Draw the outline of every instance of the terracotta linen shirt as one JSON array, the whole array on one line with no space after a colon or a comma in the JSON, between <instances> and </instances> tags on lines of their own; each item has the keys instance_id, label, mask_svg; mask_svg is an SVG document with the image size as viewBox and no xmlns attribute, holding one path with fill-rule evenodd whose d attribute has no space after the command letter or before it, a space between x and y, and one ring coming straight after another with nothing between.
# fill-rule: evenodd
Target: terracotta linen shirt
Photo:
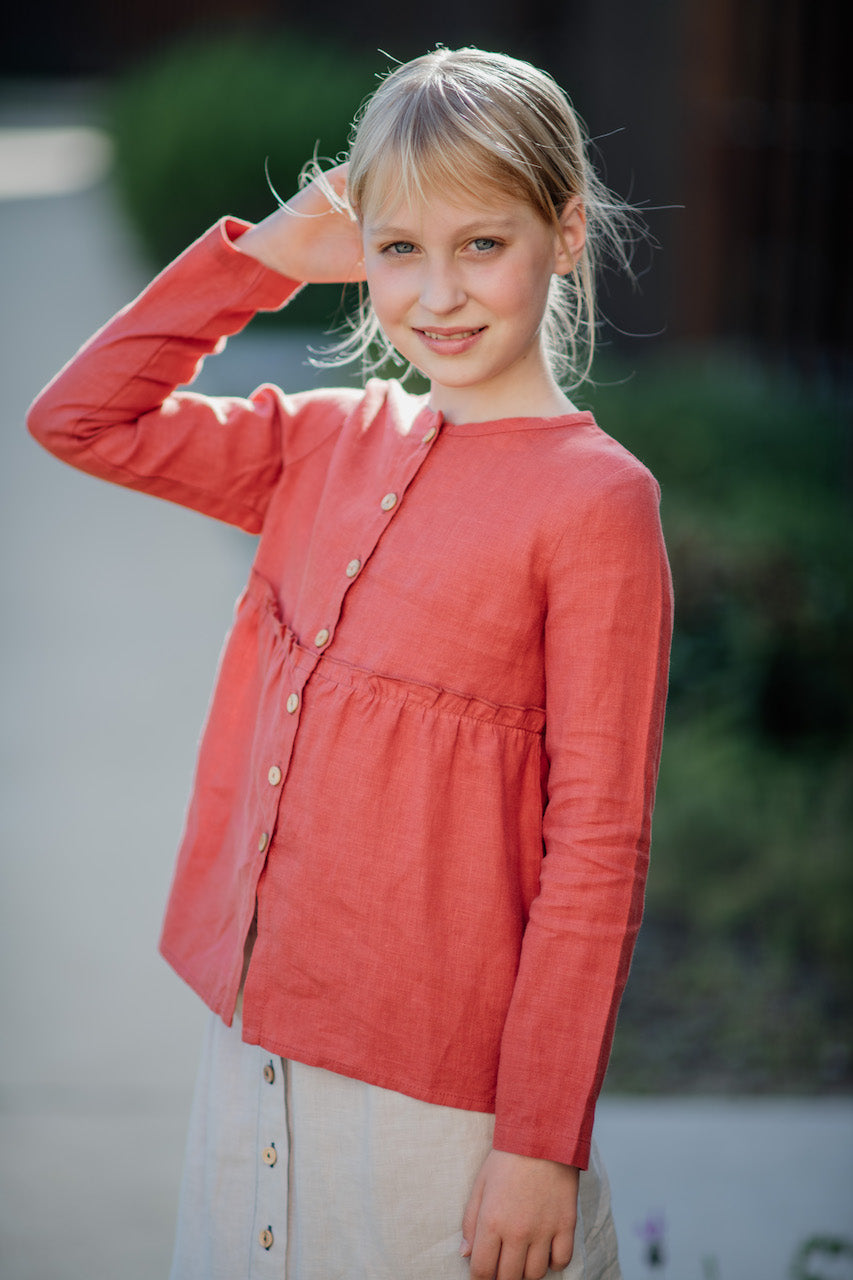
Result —
<instances>
[{"instance_id":1,"label":"terracotta linen shirt","mask_svg":"<svg viewBox=\"0 0 853 1280\"><path fill-rule=\"evenodd\" d=\"M553 418L451 424L394 382L288 396L266 384L248 398L210 398L185 390L201 360L261 308L276 309L299 287L233 247L247 224L227 218L201 238L91 340L41 394L29 414L30 431L57 456L100 477L180 503L260 535L256 558L220 660L161 938L162 954L229 1025L241 978L244 943L257 906L258 933L243 993L243 1038L272 1052L439 1104L496 1113L495 1147L586 1167L594 1112L641 913L664 708L672 590L659 524L657 482L585 412Z\"/></svg>"}]
</instances>

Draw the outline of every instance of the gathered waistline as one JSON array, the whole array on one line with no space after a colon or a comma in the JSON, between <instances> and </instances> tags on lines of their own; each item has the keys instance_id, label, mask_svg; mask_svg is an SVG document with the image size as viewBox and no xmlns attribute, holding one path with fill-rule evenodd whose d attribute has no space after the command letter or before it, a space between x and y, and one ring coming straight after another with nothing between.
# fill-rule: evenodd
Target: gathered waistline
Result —
<instances>
[{"instance_id":1,"label":"gathered waistline","mask_svg":"<svg viewBox=\"0 0 853 1280\"><path fill-rule=\"evenodd\" d=\"M245 594L260 610L273 631L277 642L296 668L311 668L311 677L344 688L458 718L468 718L541 736L545 725L544 708L496 704L477 696L406 678L378 672L350 663L327 652L320 655L303 647L282 617L278 600L272 585L253 568Z\"/></svg>"}]
</instances>

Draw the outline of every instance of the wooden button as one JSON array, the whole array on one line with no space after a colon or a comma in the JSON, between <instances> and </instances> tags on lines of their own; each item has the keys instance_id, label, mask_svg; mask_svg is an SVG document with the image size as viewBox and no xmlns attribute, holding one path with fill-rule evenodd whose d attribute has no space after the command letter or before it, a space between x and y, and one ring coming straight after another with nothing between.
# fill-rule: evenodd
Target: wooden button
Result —
<instances>
[{"instance_id":1,"label":"wooden button","mask_svg":"<svg viewBox=\"0 0 853 1280\"><path fill-rule=\"evenodd\" d=\"M271 1167L274 1166L277 1160L277 1153L274 1144L265 1148L262 1153L262 1158L265 1164Z\"/></svg>"},{"instance_id":2,"label":"wooden button","mask_svg":"<svg viewBox=\"0 0 853 1280\"><path fill-rule=\"evenodd\" d=\"M322 628L315 637L315 646L319 648L324 646L328 643L330 634L328 630L324 628Z\"/></svg>"},{"instance_id":3,"label":"wooden button","mask_svg":"<svg viewBox=\"0 0 853 1280\"><path fill-rule=\"evenodd\" d=\"M361 566L361 562L359 559L355 558L347 564L345 572L347 577L352 578L358 573Z\"/></svg>"},{"instance_id":4,"label":"wooden button","mask_svg":"<svg viewBox=\"0 0 853 1280\"><path fill-rule=\"evenodd\" d=\"M288 713L293 714L297 709L299 705L299 695L294 692L288 696L286 703L286 709Z\"/></svg>"},{"instance_id":5,"label":"wooden button","mask_svg":"<svg viewBox=\"0 0 853 1280\"><path fill-rule=\"evenodd\" d=\"M382 499L380 505L383 511L390 511L396 504L398 499L395 493L391 492L386 494Z\"/></svg>"},{"instance_id":6,"label":"wooden button","mask_svg":"<svg viewBox=\"0 0 853 1280\"><path fill-rule=\"evenodd\" d=\"M262 1229L259 1233L259 1242L265 1250L269 1250L272 1247L274 1239L272 1230L269 1226L265 1229Z\"/></svg>"},{"instance_id":7,"label":"wooden button","mask_svg":"<svg viewBox=\"0 0 853 1280\"><path fill-rule=\"evenodd\" d=\"M282 774L281 770L278 766L274 765L268 769L268 783L273 786L278 786L282 779Z\"/></svg>"},{"instance_id":8,"label":"wooden button","mask_svg":"<svg viewBox=\"0 0 853 1280\"><path fill-rule=\"evenodd\" d=\"M427 444L433 440L437 434L437 428L432 425L427 431L422 438L422 443Z\"/></svg>"},{"instance_id":9,"label":"wooden button","mask_svg":"<svg viewBox=\"0 0 853 1280\"><path fill-rule=\"evenodd\" d=\"M269 834L266 832L262 832L259 837L258 842L258 849L262 854L267 849L269 842Z\"/></svg>"},{"instance_id":10,"label":"wooden button","mask_svg":"<svg viewBox=\"0 0 853 1280\"><path fill-rule=\"evenodd\" d=\"M270 1084L274 1083L275 1079L275 1071L273 1063L269 1062L263 1066L263 1077L266 1082Z\"/></svg>"}]
</instances>

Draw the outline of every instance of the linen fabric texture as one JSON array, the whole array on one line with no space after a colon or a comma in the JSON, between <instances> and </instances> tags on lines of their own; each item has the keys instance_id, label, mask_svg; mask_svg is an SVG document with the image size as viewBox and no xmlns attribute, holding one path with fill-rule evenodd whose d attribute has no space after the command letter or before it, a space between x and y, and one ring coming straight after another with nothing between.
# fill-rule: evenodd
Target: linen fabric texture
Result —
<instances>
[{"instance_id":1,"label":"linen fabric texture","mask_svg":"<svg viewBox=\"0 0 853 1280\"><path fill-rule=\"evenodd\" d=\"M229 1025L241 982L244 943L256 910L258 933L245 983L242 1038L279 1055L441 1105L495 1114L494 1145L500 1149L587 1167L594 1112L641 915L664 709L672 601L654 477L587 414L452 424L394 381L291 395L267 384L246 398L210 398L185 390L203 359L261 309L277 309L300 287L234 247L247 223L224 218L89 341L34 402L29 429L53 453L91 474L189 506L260 536L255 561L221 657L161 938L162 955Z\"/></svg>"},{"instance_id":2,"label":"linen fabric texture","mask_svg":"<svg viewBox=\"0 0 853 1280\"><path fill-rule=\"evenodd\" d=\"M477 1175L491 1148L493 1115L433 1105L317 1068L275 1057L240 1040L239 1017L230 1029L210 1014L190 1121L171 1280L331 1280L348 1277L376 1280L468 1280L469 1262L460 1256L462 1214ZM566 1280L621 1280L607 1178L593 1141L590 1169L580 1175L574 1252L568 1269L548 1274Z\"/></svg>"}]
</instances>

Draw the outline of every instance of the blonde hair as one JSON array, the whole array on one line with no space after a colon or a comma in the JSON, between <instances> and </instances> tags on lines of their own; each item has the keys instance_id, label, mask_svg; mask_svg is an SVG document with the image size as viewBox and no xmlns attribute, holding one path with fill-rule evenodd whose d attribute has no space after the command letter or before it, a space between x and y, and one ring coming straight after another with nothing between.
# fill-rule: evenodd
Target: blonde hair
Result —
<instances>
[{"instance_id":1,"label":"blonde hair","mask_svg":"<svg viewBox=\"0 0 853 1280\"><path fill-rule=\"evenodd\" d=\"M559 219L568 202L576 198L584 207L587 227L586 244L571 273L552 277L541 332L552 369L559 379L575 385L588 377L594 353L596 324L595 281L599 261L606 253L630 273L631 249L641 224L634 210L608 193L590 164L584 127L562 90L549 75L522 60L473 48L439 49L398 67L388 74L357 115L351 135L347 189L350 210L361 223L369 208L382 208L393 196L420 197L464 189L514 196L525 201L561 235ZM360 358L373 369L395 352L382 333L363 289L359 313L350 323L350 334L333 349L334 363ZM304 182L322 176L315 161L303 173ZM382 350L377 359L369 358L377 342Z\"/></svg>"}]
</instances>

